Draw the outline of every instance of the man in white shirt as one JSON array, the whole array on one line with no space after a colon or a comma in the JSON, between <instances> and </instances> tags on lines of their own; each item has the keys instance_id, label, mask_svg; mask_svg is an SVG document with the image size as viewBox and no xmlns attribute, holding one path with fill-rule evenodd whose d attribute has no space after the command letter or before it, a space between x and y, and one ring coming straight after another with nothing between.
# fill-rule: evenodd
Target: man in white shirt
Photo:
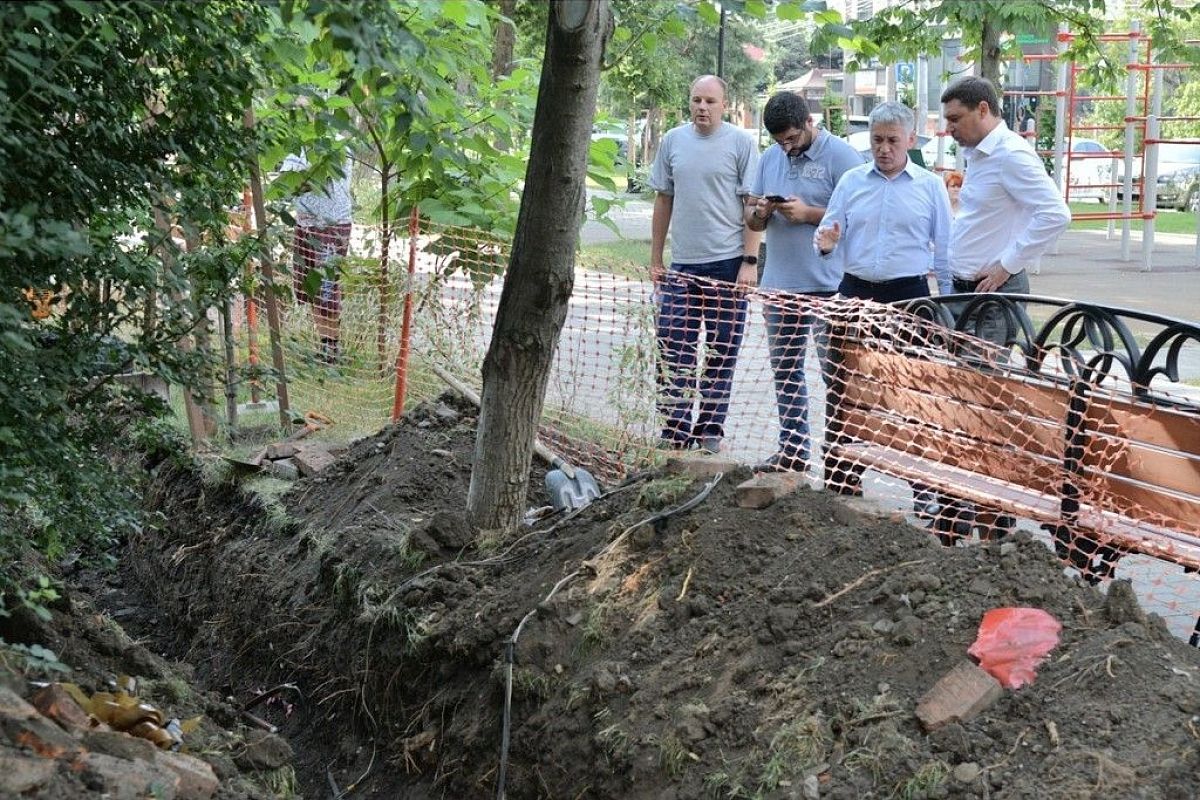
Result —
<instances>
[{"instance_id":1,"label":"man in white shirt","mask_svg":"<svg viewBox=\"0 0 1200 800\"><path fill-rule=\"evenodd\" d=\"M947 132L963 150L967 167L960 197L960 209L952 224L949 259L955 292L999 292L1024 294L1029 292L1028 269L1037 265L1040 258L1072 221L1069 209L1032 146L1008 128L1000 116L1000 102L996 90L987 79L971 76L955 82L941 96ZM981 329L978 335L995 340Z\"/></svg>"},{"instance_id":2,"label":"man in white shirt","mask_svg":"<svg viewBox=\"0 0 1200 800\"><path fill-rule=\"evenodd\" d=\"M933 267L941 295L952 292L947 256L951 221L949 198L943 180L910 160L907 153L916 143L913 112L902 104L891 100L875 107L868 116L873 162L850 169L836 186L813 242L822 258L834 258L836 249L843 260L844 274L838 290L841 295L885 303L930 296L927 276L932 246Z\"/></svg>"}]
</instances>

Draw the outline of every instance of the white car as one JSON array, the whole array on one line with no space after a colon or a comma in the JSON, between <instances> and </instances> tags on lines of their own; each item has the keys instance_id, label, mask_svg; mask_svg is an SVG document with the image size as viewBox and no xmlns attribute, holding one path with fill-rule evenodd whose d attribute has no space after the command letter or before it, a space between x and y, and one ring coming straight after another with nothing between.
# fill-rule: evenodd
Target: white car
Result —
<instances>
[{"instance_id":1,"label":"white car","mask_svg":"<svg viewBox=\"0 0 1200 800\"><path fill-rule=\"evenodd\" d=\"M1163 142L1159 147L1157 170L1156 205L1160 208L1175 208L1181 210L1196 210L1200 205L1200 145L1174 142ZM1142 158L1133 159L1133 175L1138 178L1142 173ZM1140 186L1136 181L1132 186L1132 195L1135 202L1140 194ZM1118 186L1117 193L1118 199L1123 199L1123 188Z\"/></svg>"},{"instance_id":2,"label":"white car","mask_svg":"<svg viewBox=\"0 0 1200 800\"><path fill-rule=\"evenodd\" d=\"M867 160L872 158L871 151L870 134L868 130L857 131L844 137L849 144ZM916 147L921 151L924 162L923 166L932 169L936 155L936 138L918 134ZM953 156L947 158L947 166L953 166ZM929 150L931 144L933 151Z\"/></svg>"},{"instance_id":3,"label":"white car","mask_svg":"<svg viewBox=\"0 0 1200 800\"><path fill-rule=\"evenodd\" d=\"M1064 193L1070 200L1093 199L1103 202L1108 202L1110 188L1102 185L1114 183L1111 151L1097 140L1084 138L1073 138L1070 143L1063 168L1064 180L1069 187L1069 192Z\"/></svg>"}]
</instances>

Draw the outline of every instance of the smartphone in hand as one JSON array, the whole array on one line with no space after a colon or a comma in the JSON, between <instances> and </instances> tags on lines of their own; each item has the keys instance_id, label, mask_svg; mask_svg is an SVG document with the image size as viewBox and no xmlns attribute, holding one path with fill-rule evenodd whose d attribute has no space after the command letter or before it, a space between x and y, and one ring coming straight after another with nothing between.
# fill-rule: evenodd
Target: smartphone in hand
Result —
<instances>
[{"instance_id":1,"label":"smartphone in hand","mask_svg":"<svg viewBox=\"0 0 1200 800\"><path fill-rule=\"evenodd\" d=\"M787 198L781 195L766 195L765 199L772 202L779 203L787 202Z\"/></svg>"}]
</instances>

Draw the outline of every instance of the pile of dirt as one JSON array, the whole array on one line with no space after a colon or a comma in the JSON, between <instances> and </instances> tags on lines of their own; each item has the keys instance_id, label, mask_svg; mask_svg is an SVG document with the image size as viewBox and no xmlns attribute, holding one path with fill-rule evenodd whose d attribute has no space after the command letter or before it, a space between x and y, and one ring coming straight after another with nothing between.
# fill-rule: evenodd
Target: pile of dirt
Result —
<instances>
[{"instance_id":1,"label":"pile of dirt","mask_svg":"<svg viewBox=\"0 0 1200 800\"><path fill-rule=\"evenodd\" d=\"M1106 596L1069 578L1046 548L1022 534L1007 542L946 549L915 527L857 510L826 493L803 489L760 511L737 508L733 488L750 473L736 470L714 484L659 473L621 488L571 518L552 517L506 539L479 540L464 513L474 439L474 411L445 399L356 444L325 474L298 482L274 514L231 482L206 486L193 471L163 463L150 481L146 499L163 524L135 538L122 561L127 578L157 615L157 625L128 620L154 647L193 664L197 680L227 696L290 680L304 692L291 713L263 710L292 741L303 796L464 797L491 796L503 771L509 798L693 798L1182 797L1200 794L1200 656L1140 610L1126 586ZM1063 624L1061 641L1030 686L1008 693L974 720L925 733L913 713L917 700L965 656L984 612L1003 605L1044 608ZM500 757L506 695L512 691L507 761ZM505 646L522 622L509 683ZM689 511L662 514L703 494Z\"/></svg>"}]
</instances>

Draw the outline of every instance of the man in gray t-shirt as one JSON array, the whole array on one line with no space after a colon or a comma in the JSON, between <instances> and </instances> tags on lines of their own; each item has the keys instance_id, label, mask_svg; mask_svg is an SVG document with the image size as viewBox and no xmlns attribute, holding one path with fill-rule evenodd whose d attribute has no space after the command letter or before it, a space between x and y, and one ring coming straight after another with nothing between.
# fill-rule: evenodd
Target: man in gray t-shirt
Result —
<instances>
[{"instance_id":1,"label":"man in gray t-shirt","mask_svg":"<svg viewBox=\"0 0 1200 800\"><path fill-rule=\"evenodd\" d=\"M666 446L679 449L695 446L715 454L720 448L732 385L733 372L745 324L744 290L757 284L757 253L761 236L744 225L744 201L757 163L758 149L750 134L722 121L727 91L721 79L712 75L699 77L690 88L691 123L670 130L661 142L651 170L650 185L657 192L652 216L651 275L660 299L657 323L660 395L659 409L664 421L661 437ZM663 255L668 229L671 233L672 258L669 272L664 266ZM705 339L705 363L697 365L698 340L703 327ZM700 407L693 423L693 403L698 394Z\"/></svg>"},{"instance_id":2,"label":"man in gray t-shirt","mask_svg":"<svg viewBox=\"0 0 1200 800\"><path fill-rule=\"evenodd\" d=\"M771 97L764 109L764 125L779 146L764 153L751 188L753 202L746 205L746 223L753 230L766 231L767 253L761 288L797 293L795 298L768 294L764 300L769 350L774 376L780 420L779 450L759 468L777 471L805 471L810 450L804 363L807 343L816 322L812 313L812 302L801 295L828 298L836 292L842 278L841 259L823 259L813 250L813 236L835 187L844 173L863 163L863 157L846 142L813 126L805 99L786 90Z\"/></svg>"}]
</instances>

